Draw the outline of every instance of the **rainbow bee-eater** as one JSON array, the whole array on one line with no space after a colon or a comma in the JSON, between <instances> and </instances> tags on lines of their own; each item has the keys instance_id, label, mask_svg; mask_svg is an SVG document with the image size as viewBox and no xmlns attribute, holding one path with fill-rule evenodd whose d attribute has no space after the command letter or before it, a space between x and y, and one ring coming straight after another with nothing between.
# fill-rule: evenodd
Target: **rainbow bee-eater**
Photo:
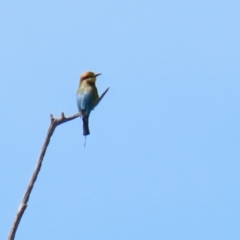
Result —
<instances>
[{"instance_id":1,"label":"rainbow bee-eater","mask_svg":"<svg viewBox=\"0 0 240 240\"><path fill-rule=\"evenodd\" d=\"M80 80L79 86L77 92L77 104L79 112L82 118L83 124L83 135L85 136L90 134L88 121L89 123L89 116L91 112L97 105L106 93L107 92L109 88L106 89L103 94L99 97L97 88L95 84L96 82L96 77L102 74L99 74L101 73L96 74L93 72L88 71L90 72L86 72L81 75Z\"/></svg>"}]
</instances>

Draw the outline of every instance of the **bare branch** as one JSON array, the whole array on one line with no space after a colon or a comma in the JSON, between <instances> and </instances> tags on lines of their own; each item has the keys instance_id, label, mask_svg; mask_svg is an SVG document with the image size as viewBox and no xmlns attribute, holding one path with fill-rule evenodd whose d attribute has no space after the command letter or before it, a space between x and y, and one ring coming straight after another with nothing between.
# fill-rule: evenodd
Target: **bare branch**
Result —
<instances>
[{"instance_id":1,"label":"bare branch","mask_svg":"<svg viewBox=\"0 0 240 240\"><path fill-rule=\"evenodd\" d=\"M109 86L102 94L99 98L95 106L96 107L102 99L107 92L108 92L109 88Z\"/></svg>"},{"instance_id":2,"label":"bare branch","mask_svg":"<svg viewBox=\"0 0 240 240\"><path fill-rule=\"evenodd\" d=\"M15 218L10 231L8 238L8 240L14 240L17 229L20 222L23 214L27 206L29 198L35 182L40 171L43 160L45 154L52 135L56 127L61 124L72 120L80 116L80 114L78 113L74 115L69 117L65 117L64 113L62 112L60 118L54 118L52 114L50 116L51 123L47 133L47 135L40 153L36 167L33 173L21 203L18 210Z\"/></svg>"}]
</instances>

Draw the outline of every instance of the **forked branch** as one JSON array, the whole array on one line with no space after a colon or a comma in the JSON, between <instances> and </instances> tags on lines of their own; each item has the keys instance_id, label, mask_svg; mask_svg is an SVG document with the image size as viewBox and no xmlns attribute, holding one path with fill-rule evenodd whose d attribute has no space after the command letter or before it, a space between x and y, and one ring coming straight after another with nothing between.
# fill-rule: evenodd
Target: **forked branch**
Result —
<instances>
[{"instance_id":1,"label":"forked branch","mask_svg":"<svg viewBox=\"0 0 240 240\"><path fill-rule=\"evenodd\" d=\"M42 162L52 135L56 127L61 124L74 119L80 116L80 114L78 113L74 115L69 117L65 117L64 113L62 112L60 117L55 119L52 114L50 116L51 122L48 130L47 135L40 153L36 167L33 173L21 203L18 210L15 218L10 231L8 238L8 240L14 240L16 231L17 229L24 212L27 207L28 201L35 182L37 178L39 172L41 168Z\"/></svg>"},{"instance_id":2,"label":"forked branch","mask_svg":"<svg viewBox=\"0 0 240 240\"><path fill-rule=\"evenodd\" d=\"M80 112L74 115L69 117L65 117L64 113L62 112L60 117L58 118L54 118L53 115L50 115L51 122L48 130L47 135L38 159L36 167L33 173L22 200L11 228L8 238L8 240L14 240L17 229L28 203L29 198L35 182L40 171L43 159L45 154L52 135L56 127L61 124L72 120L80 116ZM98 102L95 106L100 102L109 89L108 87L99 98Z\"/></svg>"}]
</instances>

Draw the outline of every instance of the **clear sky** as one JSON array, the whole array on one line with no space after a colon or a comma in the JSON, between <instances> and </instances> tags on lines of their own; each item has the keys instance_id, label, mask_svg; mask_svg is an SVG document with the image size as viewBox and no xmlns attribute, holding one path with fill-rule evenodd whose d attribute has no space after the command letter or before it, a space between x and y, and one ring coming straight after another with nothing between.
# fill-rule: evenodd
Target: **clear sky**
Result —
<instances>
[{"instance_id":1,"label":"clear sky","mask_svg":"<svg viewBox=\"0 0 240 240\"><path fill-rule=\"evenodd\" d=\"M91 240L240 240L240 114L239 110L240 92L239 68L240 64L240 2L236 0L213 0L113 1L109 0L95 1L23 1L0 1L0 99L1 121L0 133L1 153L0 180L0 239L6 239L22 197L34 168L50 122L49 114L59 117L62 110L68 116L77 113L76 94L80 74L89 70L103 73L96 82L100 93L110 86L110 90L90 117L90 134L84 149L81 120L77 119L59 126L52 137L41 171L34 188L28 206L17 231L16 240L70 239Z\"/></svg>"}]
</instances>

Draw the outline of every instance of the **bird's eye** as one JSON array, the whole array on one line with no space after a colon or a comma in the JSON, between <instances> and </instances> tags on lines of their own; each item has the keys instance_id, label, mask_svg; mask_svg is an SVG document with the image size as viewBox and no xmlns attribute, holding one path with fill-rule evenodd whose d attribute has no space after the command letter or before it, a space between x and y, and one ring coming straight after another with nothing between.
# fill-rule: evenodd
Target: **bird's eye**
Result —
<instances>
[{"instance_id":1,"label":"bird's eye","mask_svg":"<svg viewBox=\"0 0 240 240\"><path fill-rule=\"evenodd\" d=\"M85 76L85 78L84 76L82 80L86 80L90 77L89 76Z\"/></svg>"}]
</instances>

